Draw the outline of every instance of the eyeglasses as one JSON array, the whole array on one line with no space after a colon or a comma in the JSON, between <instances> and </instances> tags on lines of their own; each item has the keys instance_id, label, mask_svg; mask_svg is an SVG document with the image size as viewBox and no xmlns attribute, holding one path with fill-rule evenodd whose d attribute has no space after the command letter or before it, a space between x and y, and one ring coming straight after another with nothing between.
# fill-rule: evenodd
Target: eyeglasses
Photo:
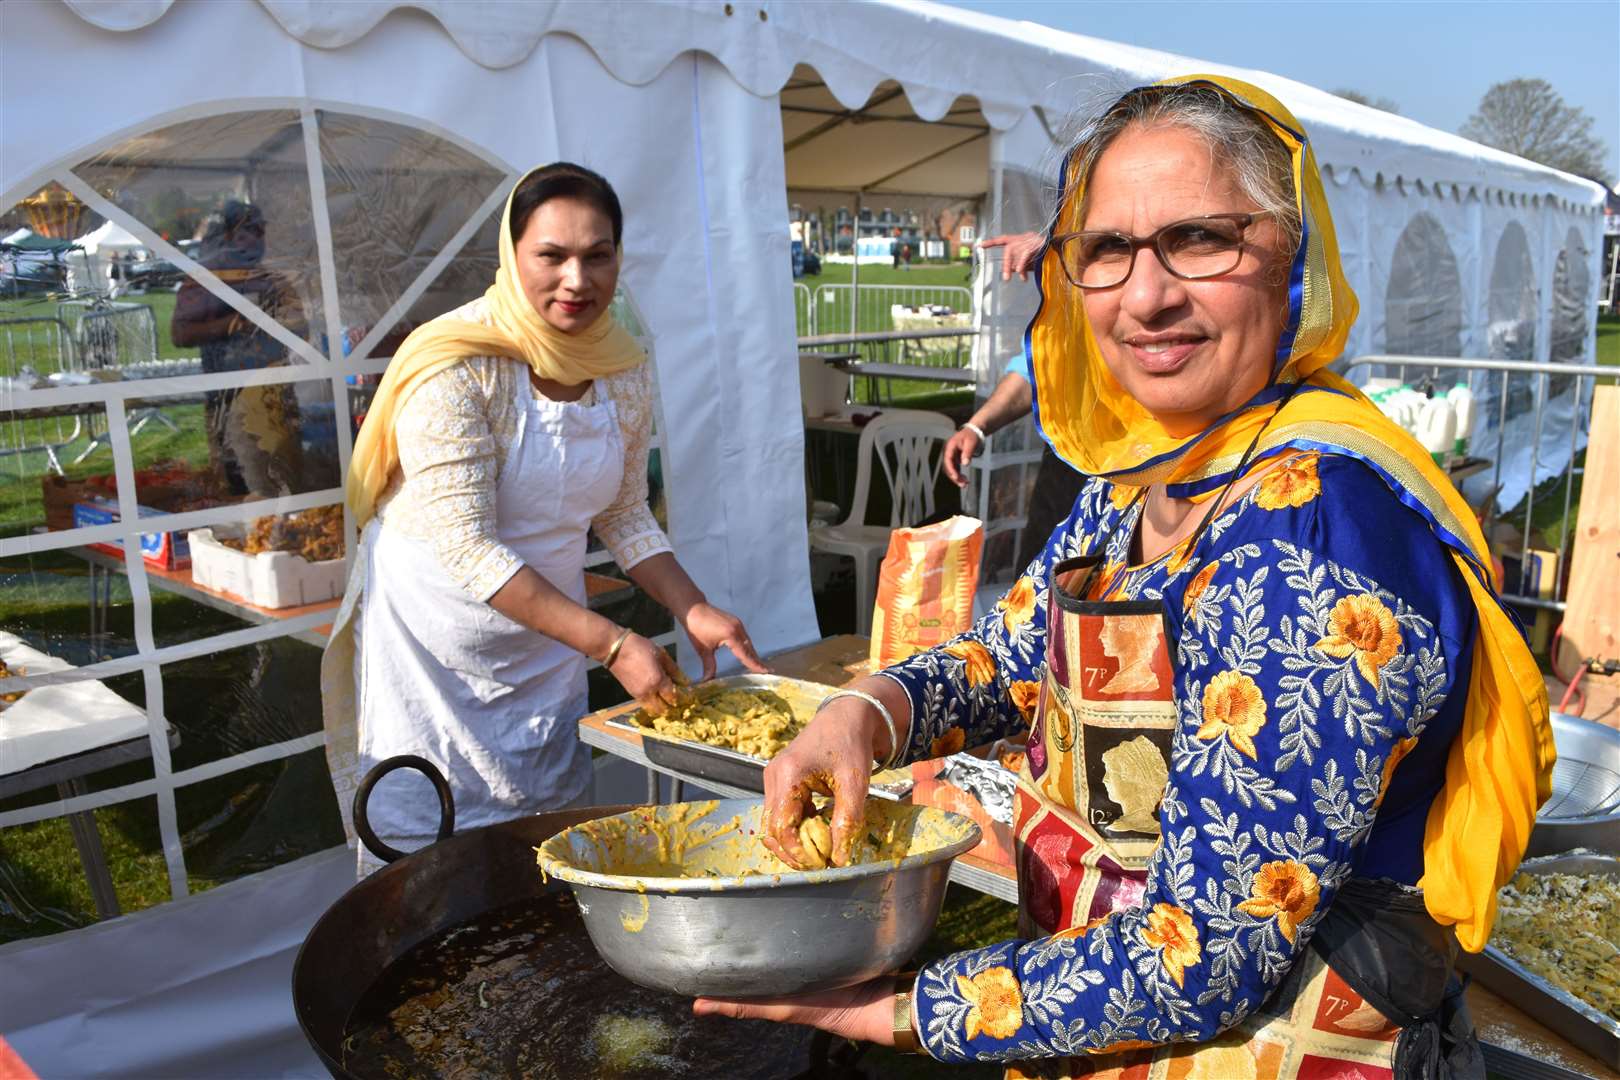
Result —
<instances>
[{"instance_id":1,"label":"eyeglasses","mask_svg":"<svg viewBox=\"0 0 1620 1080\"><path fill-rule=\"evenodd\" d=\"M1168 273L1185 280L1199 280L1227 274L1238 266L1244 246L1246 229L1269 210L1249 213L1216 214L1170 223L1144 238L1111 231L1085 231L1058 235L1051 240L1068 281L1080 289L1101 289L1117 286L1128 279L1133 269L1138 248L1151 247Z\"/></svg>"}]
</instances>

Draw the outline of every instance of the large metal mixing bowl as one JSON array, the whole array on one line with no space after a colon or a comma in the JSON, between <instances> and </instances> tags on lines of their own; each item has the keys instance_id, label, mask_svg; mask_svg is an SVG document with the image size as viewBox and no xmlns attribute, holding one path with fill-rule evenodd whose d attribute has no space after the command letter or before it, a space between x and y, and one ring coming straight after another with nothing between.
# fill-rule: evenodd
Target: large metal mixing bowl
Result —
<instances>
[{"instance_id":1,"label":"large metal mixing bowl","mask_svg":"<svg viewBox=\"0 0 1620 1080\"><path fill-rule=\"evenodd\" d=\"M594 946L612 968L637 984L689 995L753 997L792 994L851 985L902 967L926 939L939 915L952 859L978 844L981 830L968 818L936 809L871 800L866 821L893 816L898 835L912 837L911 852L901 859L813 871L785 872L757 842L760 800L734 799L644 808L566 830L538 848L543 872L570 884ZM667 841L671 822L686 836L701 836L737 816L739 826L712 843L696 842L678 857L691 878L614 873L614 867L654 859L661 828ZM601 826L622 822L623 846L603 845Z\"/></svg>"},{"instance_id":2,"label":"large metal mixing bowl","mask_svg":"<svg viewBox=\"0 0 1620 1080\"><path fill-rule=\"evenodd\" d=\"M1590 849L1620 855L1620 732L1599 723L1553 711L1551 718L1558 758L1553 771L1551 796L1539 811L1526 856L1550 855L1578 849Z\"/></svg>"}]
</instances>

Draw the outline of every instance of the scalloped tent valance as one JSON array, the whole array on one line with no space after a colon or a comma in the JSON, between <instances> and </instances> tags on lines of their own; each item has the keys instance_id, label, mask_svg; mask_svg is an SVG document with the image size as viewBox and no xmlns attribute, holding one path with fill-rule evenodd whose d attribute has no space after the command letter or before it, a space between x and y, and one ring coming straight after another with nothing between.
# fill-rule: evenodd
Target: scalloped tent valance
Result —
<instances>
[{"instance_id":1,"label":"scalloped tent valance","mask_svg":"<svg viewBox=\"0 0 1620 1080\"><path fill-rule=\"evenodd\" d=\"M740 85L758 96L778 95L800 65L811 65L844 108L861 108L883 81L897 81L916 116L929 122L944 118L960 97L973 98L991 127L1006 131L1035 106L1062 117L1084 108L1098 83L1125 85L1194 69L1234 74L1266 87L1287 103L1313 133L1320 162L1336 178L1352 173L1469 192L1551 196L1582 212L1598 212L1606 195L1601 186L1285 78L932 4L881 0L842 7L832 19L824 6L767 0L665 0L659 3L617 4L543 0L521 3L484 3L473 0L256 0L289 36L314 49L337 50L353 44L393 20L431 20L471 60L493 71L521 64L550 34L576 37L620 82L647 85L680 56L694 51L714 56ZM168 15L174 0L63 0L83 19L107 31L126 32L149 27Z\"/></svg>"}]
</instances>

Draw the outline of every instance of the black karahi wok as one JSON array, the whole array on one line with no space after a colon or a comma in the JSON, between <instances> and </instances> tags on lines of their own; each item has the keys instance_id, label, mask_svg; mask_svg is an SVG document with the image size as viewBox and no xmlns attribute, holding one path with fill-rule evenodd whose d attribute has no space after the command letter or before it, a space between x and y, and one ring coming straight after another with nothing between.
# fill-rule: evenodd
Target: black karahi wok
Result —
<instances>
[{"instance_id":1,"label":"black karahi wok","mask_svg":"<svg viewBox=\"0 0 1620 1080\"><path fill-rule=\"evenodd\" d=\"M452 998L458 995L467 1024L487 1024L476 1036L484 1042L507 1042L514 1051L491 1063L436 1070L427 1058L405 1063L412 1076L437 1071L452 1075L610 1075L604 1070L531 1063L549 1047L589 1039L592 1020L607 1007L649 993L623 980L594 954L583 931L533 936L523 967L488 967L490 979L475 981L478 1001L470 1003L465 976L446 975L443 988L432 987L438 961L422 960L454 952L459 934L476 941L482 919L530 907L565 910L574 924L580 920L564 885L541 881L534 848L571 824L632 809L627 806L598 806L535 815L452 835L454 811L449 785L429 761L406 755L384 761L369 773L355 795L354 817L357 834L377 856L391 863L346 891L312 927L295 961L292 983L295 1013L304 1034L333 1077L360 1079L400 1071L399 1062L384 1066L357 1053L352 1018L374 1008L379 988L410 984L436 1002L434 1024L459 1023ZM762 1077L859 1077L844 1065L859 1055L855 1048L789 1026L708 1018L671 1021L701 1027L680 1033L687 1050L740 1042L763 1067ZM407 856L380 843L368 823L365 802L378 779L397 768L413 768L430 777L442 804L438 841ZM535 970L563 953L570 956L572 984ZM529 1024L479 1006L500 1005L503 996L508 1009L521 1005ZM687 1061L683 1076L717 1075ZM671 995L662 995L665 1020L676 1013ZM558 1016L569 1010L580 1015L559 1029ZM547 993L560 982L575 989L565 994ZM580 994L582 971L593 993ZM581 997L597 997L597 1005L581 1004ZM625 1076L657 1075L632 1069Z\"/></svg>"}]
</instances>

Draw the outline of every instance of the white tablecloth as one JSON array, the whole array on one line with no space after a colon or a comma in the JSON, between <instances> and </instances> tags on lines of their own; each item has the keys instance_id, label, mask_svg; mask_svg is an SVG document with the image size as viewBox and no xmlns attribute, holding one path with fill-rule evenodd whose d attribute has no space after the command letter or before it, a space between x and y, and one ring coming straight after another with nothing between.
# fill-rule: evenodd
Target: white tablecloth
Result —
<instances>
[{"instance_id":1,"label":"white tablecloth","mask_svg":"<svg viewBox=\"0 0 1620 1080\"><path fill-rule=\"evenodd\" d=\"M139 737L147 731L147 714L97 680L36 688L14 703L0 703L0 775L16 773L42 763ZM32 648L15 635L0 631L0 657L14 673L33 675L70 670L72 665Z\"/></svg>"}]
</instances>

